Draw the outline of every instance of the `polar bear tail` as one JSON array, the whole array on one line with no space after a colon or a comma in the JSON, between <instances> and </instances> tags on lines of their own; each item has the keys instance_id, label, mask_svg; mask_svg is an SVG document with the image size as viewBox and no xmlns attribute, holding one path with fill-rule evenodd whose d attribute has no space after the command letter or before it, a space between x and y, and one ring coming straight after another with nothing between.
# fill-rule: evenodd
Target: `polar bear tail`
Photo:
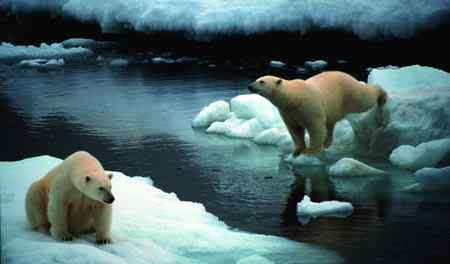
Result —
<instances>
[{"instance_id":1,"label":"polar bear tail","mask_svg":"<svg viewBox=\"0 0 450 264\"><path fill-rule=\"evenodd\" d=\"M378 89L379 92L377 102L378 106L383 106L386 102L388 98L388 96L386 92L381 86L377 85L374 86Z\"/></svg>"}]
</instances>

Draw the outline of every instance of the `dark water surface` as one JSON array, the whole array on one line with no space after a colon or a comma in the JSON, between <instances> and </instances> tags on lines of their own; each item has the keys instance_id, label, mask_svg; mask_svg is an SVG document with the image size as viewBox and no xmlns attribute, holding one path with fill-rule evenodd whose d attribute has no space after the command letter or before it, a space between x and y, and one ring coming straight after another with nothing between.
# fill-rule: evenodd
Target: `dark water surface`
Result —
<instances>
[{"instance_id":1,"label":"dark water surface","mask_svg":"<svg viewBox=\"0 0 450 264\"><path fill-rule=\"evenodd\" d=\"M216 69L190 67L173 69L138 66L115 68L108 66L68 64L62 71L46 72L20 69L0 65L0 113L2 140L0 160L14 160L45 154L63 158L76 150L85 149L100 159L107 169L121 171L130 176L150 176L158 187L167 192L175 192L181 199L203 203L207 209L231 226L245 231L284 236L291 239L319 245L336 251L349 263L447 263L450 256L450 200L448 194L407 194L398 192L401 188L413 182L411 174L394 169L385 161L367 161L391 172L389 177L354 179L335 179L328 177L324 168L306 169L294 171L281 161L278 150L274 147L258 146L247 140L230 139L193 130L190 126L191 119L207 104L220 99L228 100L239 94L246 93L246 85L258 75L244 71L224 71ZM303 225L296 221L295 205L306 191L315 202L335 199L351 202L355 208L353 215L347 218L319 218Z\"/></svg>"}]
</instances>

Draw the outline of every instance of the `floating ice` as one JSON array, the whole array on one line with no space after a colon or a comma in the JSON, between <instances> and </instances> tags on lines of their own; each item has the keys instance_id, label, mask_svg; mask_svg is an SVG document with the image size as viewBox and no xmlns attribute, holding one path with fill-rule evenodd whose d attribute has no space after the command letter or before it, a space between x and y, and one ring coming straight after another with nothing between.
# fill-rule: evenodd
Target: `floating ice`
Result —
<instances>
[{"instance_id":1,"label":"floating ice","mask_svg":"<svg viewBox=\"0 0 450 264\"><path fill-rule=\"evenodd\" d=\"M256 117L261 123L265 128L279 127L283 127L284 125L280 115L276 107L265 98L259 95L255 94L247 94L243 95L239 95L231 99L230 103L231 111L235 113L237 118L244 119L250 119Z\"/></svg>"},{"instance_id":2,"label":"floating ice","mask_svg":"<svg viewBox=\"0 0 450 264\"><path fill-rule=\"evenodd\" d=\"M125 59L121 58L116 58L118 59L114 59L110 61L110 65L115 66L127 66L129 63L129 61Z\"/></svg>"},{"instance_id":3,"label":"floating ice","mask_svg":"<svg viewBox=\"0 0 450 264\"><path fill-rule=\"evenodd\" d=\"M97 49L110 47L115 44L114 43L109 41L97 41L92 39L82 38L72 38L62 41L61 45L66 48L81 47L91 49Z\"/></svg>"},{"instance_id":4,"label":"floating ice","mask_svg":"<svg viewBox=\"0 0 450 264\"><path fill-rule=\"evenodd\" d=\"M270 66L274 67L275 68L281 68L287 65L286 64L286 63L279 61L274 60L270 61Z\"/></svg>"},{"instance_id":5,"label":"floating ice","mask_svg":"<svg viewBox=\"0 0 450 264\"><path fill-rule=\"evenodd\" d=\"M283 140L287 139L290 140L290 136L286 129L280 128L271 128L263 131L256 135L252 140L253 141L258 144L276 145Z\"/></svg>"},{"instance_id":6,"label":"floating ice","mask_svg":"<svg viewBox=\"0 0 450 264\"><path fill-rule=\"evenodd\" d=\"M306 61L304 64L305 67L314 71L318 71L323 69L329 64L326 61L322 60L318 60L314 61Z\"/></svg>"},{"instance_id":7,"label":"floating ice","mask_svg":"<svg viewBox=\"0 0 450 264\"><path fill-rule=\"evenodd\" d=\"M50 70L53 69L57 69L64 65L65 64L64 59L60 58L62 59L52 59L48 60L44 59L40 59L24 60L20 61L18 65L24 67L42 69Z\"/></svg>"},{"instance_id":8,"label":"floating ice","mask_svg":"<svg viewBox=\"0 0 450 264\"><path fill-rule=\"evenodd\" d=\"M329 168L329 175L337 177L358 176L381 175L385 175L387 172L372 167L352 158L342 158L337 162Z\"/></svg>"},{"instance_id":9,"label":"floating ice","mask_svg":"<svg viewBox=\"0 0 450 264\"><path fill-rule=\"evenodd\" d=\"M318 158L314 156L306 155L299 155L298 157L294 158L291 153L283 160L285 161L292 164L294 166L299 166L297 167L306 166L320 166L325 164Z\"/></svg>"},{"instance_id":10,"label":"floating ice","mask_svg":"<svg viewBox=\"0 0 450 264\"><path fill-rule=\"evenodd\" d=\"M376 108L366 113L355 115L351 115L347 117L351 124L355 133L356 142L360 149L369 154L388 156L392 150L401 145L417 145L421 143L447 137L450 133L450 87L450 74L434 68L415 65L396 69L374 69L369 73L368 83L381 85L388 92L388 99L386 105L381 108Z\"/></svg>"},{"instance_id":11,"label":"floating ice","mask_svg":"<svg viewBox=\"0 0 450 264\"><path fill-rule=\"evenodd\" d=\"M26 46L18 45L16 46L10 43L2 42L0 46L0 62L10 62L28 59L37 59L70 58L83 57L88 56L93 54L91 50L84 48L79 47L75 48L64 48L60 43L56 43L49 45L42 43L39 47L35 46Z\"/></svg>"},{"instance_id":12,"label":"floating ice","mask_svg":"<svg viewBox=\"0 0 450 264\"><path fill-rule=\"evenodd\" d=\"M210 127L205 132L212 133L223 134L230 137L241 138L249 138L249 139L254 137L264 130L263 127L256 117L249 120L240 119L236 117L233 112L231 118L223 122L216 122L212 123Z\"/></svg>"},{"instance_id":13,"label":"floating ice","mask_svg":"<svg viewBox=\"0 0 450 264\"><path fill-rule=\"evenodd\" d=\"M420 144L416 147L409 145L403 145L393 150L389 158L392 163L400 168L414 171L422 168L429 167L434 167L443 159L450 156L450 137L445 139L435 140L428 142Z\"/></svg>"},{"instance_id":14,"label":"floating ice","mask_svg":"<svg viewBox=\"0 0 450 264\"><path fill-rule=\"evenodd\" d=\"M443 168L425 168L421 169L414 173L416 179L418 183L421 186L422 190L432 191L433 190L450 190L450 167Z\"/></svg>"},{"instance_id":15,"label":"floating ice","mask_svg":"<svg viewBox=\"0 0 450 264\"><path fill-rule=\"evenodd\" d=\"M34 181L40 178L53 167L60 163L60 159L47 156L42 156L15 162L0 162L1 226L1 259L2 263L111 263L154 263L163 264L250 263L257 259L267 263L294 264L300 259L305 263L336 263L342 261L339 257L325 249L272 236L252 234L233 230L215 216L207 212L202 204L179 200L175 194L166 193L145 182L140 178L130 178L119 172L114 172L112 193L117 197L113 205L114 213L112 224L112 233L113 243L109 245L95 245L95 234L83 235L71 242L60 242L47 235L31 231L26 219L24 201L27 188Z\"/></svg>"},{"instance_id":16,"label":"floating ice","mask_svg":"<svg viewBox=\"0 0 450 264\"><path fill-rule=\"evenodd\" d=\"M299 218L300 222L305 223L309 222L310 219L322 216L343 217L347 217L353 213L353 208L352 204L347 202L333 201L326 201L318 203L310 201L312 200L305 194L303 200L297 204L297 214Z\"/></svg>"},{"instance_id":17,"label":"floating ice","mask_svg":"<svg viewBox=\"0 0 450 264\"><path fill-rule=\"evenodd\" d=\"M219 121L224 121L229 117L230 111L229 103L225 101L221 100L212 103L202 109L196 116L191 123L192 127L207 127L214 122Z\"/></svg>"}]
</instances>

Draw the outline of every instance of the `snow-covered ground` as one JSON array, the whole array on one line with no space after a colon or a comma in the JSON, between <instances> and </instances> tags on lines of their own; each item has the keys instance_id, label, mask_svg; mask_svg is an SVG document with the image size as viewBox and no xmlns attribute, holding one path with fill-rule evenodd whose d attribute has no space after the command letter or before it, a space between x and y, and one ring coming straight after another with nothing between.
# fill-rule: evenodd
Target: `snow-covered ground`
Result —
<instances>
[{"instance_id":1,"label":"snow-covered ground","mask_svg":"<svg viewBox=\"0 0 450 264\"><path fill-rule=\"evenodd\" d=\"M113 244L96 246L94 234L84 235L71 242L57 242L50 236L31 231L26 220L24 202L26 191L30 184L44 175L49 170L62 161L46 155L14 162L0 162L1 220L1 263L153 263L157 264L192 263L224 263L340 263L340 257L329 251L318 247L292 241L278 237L245 233L233 230L215 216L207 212L202 204L179 200L175 193L167 193L151 185L151 181L140 178L130 178L119 172L114 172L112 192L115 196L112 231Z\"/></svg>"},{"instance_id":2,"label":"snow-covered ground","mask_svg":"<svg viewBox=\"0 0 450 264\"><path fill-rule=\"evenodd\" d=\"M0 46L0 62L17 62L21 60L41 59L76 58L81 58L92 55L94 53L90 50L85 48L79 47L65 48L62 44L58 43L54 43L50 45L43 43L39 46L32 46L14 45L10 43L2 42Z\"/></svg>"},{"instance_id":3,"label":"snow-covered ground","mask_svg":"<svg viewBox=\"0 0 450 264\"><path fill-rule=\"evenodd\" d=\"M347 119L337 123L333 137L333 145L318 156L329 155L342 157L345 153L363 153L367 155L388 157L392 150L404 144L417 145L423 142L448 137L450 133L450 74L433 68L414 65L409 67L372 69L368 79L368 83L381 85L388 93L389 98L386 105L381 108L375 108L365 113L348 115ZM204 127L207 133L218 133L229 137L248 138L258 144L268 144L277 145L283 154L291 153L293 144L291 139L277 109L267 99L255 94L247 94L232 98L229 104L224 101L214 103L200 112L194 119L193 127ZM305 159L300 156L300 161L288 157L287 161L295 164L304 165L308 163L320 164L317 160ZM306 135L307 144L310 136Z\"/></svg>"},{"instance_id":4,"label":"snow-covered ground","mask_svg":"<svg viewBox=\"0 0 450 264\"><path fill-rule=\"evenodd\" d=\"M64 14L69 15L82 21L92 21L98 23L104 31L114 31L121 26L143 32L150 31L186 31L194 35L213 34L231 34L236 33L249 34L273 31L292 31L306 33L312 28L333 29L341 29L352 32L363 38L386 37L393 37L406 38L414 35L417 31L437 26L436 21L450 12L450 0L413 1L399 0L380 0L375 3L369 0L350 0L336 1L318 0L314 1L304 0L293 1L289 0L245 0L157 0L153 1L141 0L114 0L106 1L78 0L2 0L0 6L10 7L14 11L43 10L61 10Z\"/></svg>"}]
</instances>

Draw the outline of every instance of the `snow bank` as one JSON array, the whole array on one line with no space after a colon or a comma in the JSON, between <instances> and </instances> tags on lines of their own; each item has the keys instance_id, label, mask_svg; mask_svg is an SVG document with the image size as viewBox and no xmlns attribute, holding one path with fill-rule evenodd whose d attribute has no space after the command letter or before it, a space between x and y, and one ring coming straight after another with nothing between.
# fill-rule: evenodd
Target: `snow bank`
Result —
<instances>
[{"instance_id":1,"label":"snow bank","mask_svg":"<svg viewBox=\"0 0 450 264\"><path fill-rule=\"evenodd\" d=\"M435 140L428 142L420 144L416 147L409 145L403 145L393 150L389 158L390 161L395 165L403 169L414 171L422 168L429 167L435 167L439 162L445 158L450 156L450 137L445 139Z\"/></svg>"},{"instance_id":2,"label":"snow bank","mask_svg":"<svg viewBox=\"0 0 450 264\"><path fill-rule=\"evenodd\" d=\"M48 70L61 68L65 63L63 58L60 59L52 59L48 60L44 59L40 59L24 60L20 61L18 65L22 67L35 68L40 69L44 69Z\"/></svg>"},{"instance_id":3,"label":"snow bank","mask_svg":"<svg viewBox=\"0 0 450 264\"><path fill-rule=\"evenodd\" d=\"M305 223L309 222L310 219L322 216L343 217L347 217L353 213L353 208L352 204L347 202L333 201L326 201L318 203L310 201L312 200L306 194L302 201L297 204L297 214L299 218L300 222Z\"/></svg>"},{"instance_id":4,"label":"snow bank","mask_svg":"<svg viewBox=\"0 0 450 264\"><path fill-rule=\"evenodd\" d=\"M450 133L450 74L434 68L415 65L401 68L374 69L369 73L368 83L381 85L387 92L389 97L386 105L380 109L374 109L366 113L357 115L351 115L347 118L350 122L356 135L355 139L359 149L369 154L376 155L388 156L392 150L402 145L411 145L415 146L425 142L448 137Z\"/></svg>"},{"instance_id":5,"label":"snow bank","mask_svg":"<svg viewBox=\"0 0 450 264\"><path fill-rule=\"evenodd\" d=\"M64 14L72 16L82 21L92 21L98 23L105 32L112 32L120 28L131 29L144 32L159 31L184 31L196 36L216 34L242 34L246 35L274 31L285 31L305 33L314 28L329 29L340 29L354 33L363 38L390 37L407 38L424 29L436 27L442 19L446 17L450 11L450 1L446 0L413 1L399 0L380 0L375 3L369 0L346 0L335 2L324 0L311 1L305 0L292 1L286 0L265 1L262 5L260 0L157 0L153 1L139 0L111 0L106 3L102 1L80 0L49 0L45 1L31 0L2 0L0 5L18 11L40 9L61 10Z\"/></svg>"},{"instance_id":6,"label":"snow bank","mask_svg":"<svg viewBox=\"0 0 450 264\"><path fill-rule=\"evenodd\" d=\"M84 235L71 242L59 242L46 235L31 231L26 220L24 201L27 188L31 183L44 175L50 169L60 163L60 159L47 156L42 156L15 162L0 162L1 222L1 263L136 263L181 264L190 263L194 264L207 263L249 263L253 259L263 260L267 263L295 263L299 259L305 260L305 263L335 263L341 261L339 257L329 251L278 237L245 233L233 230L215 216L207 212L202 204L179 200L175 194L164 192L145 182L140 178L130 178L119 172L114 172L112 192L115 196L112 230L113 243L109 245L95 245L95 234Z\"/></svg>"},{"instance_id":7,"label":"snow bank","mask_svg":"<svg viewBox=\"0 0 450 264\"><path fill-rule=\"evenodd\" d=\"M8 43L2 42L0 46L0 62L9 62L22 60L29 59L41 59L64 58L68 58L83 57L88 56L93 54L91 50L84 48L80 47L72 48L66 48L62 45L58 43L47 45L46 43L42 43L39 47L30 45L30 46L15 45Z\"/></svg>"},{"instance_id":8,"label":"snow bank","mask_svg":"<svg viewBox=\"0 0 450 264\"><path fill-rule=\"evenodd\" d=\"M221 100L212 103L202 109L196 116L191 123L192 127L207 127L214 122L218 121L221 122L225 121L229 116L230 112L230 107L228 103L225 101Z\"/></svg>"},{"instance_id":9,"label":"snow bank","mask_svg":"<svg viewBox=\"0 0 450 264\"><path fill-rule=\"evenodd\" d=\"M337 177L358 176L381 175L386 175L386 172L372 167L352 158L342 158L337 162L329 168L329 175Z\"/></svg>"},{"instance_id":10,"label":"snow bank","mask_svg":"<svg viewBox=\"0 0 450 264\"><path fill-rule=\"evenodd\" d=\"M304 66L308 69L310 69L314 71L318 71L323 69L329 64L326 61L322 60L318 60L314 61L306 61L304 64Z\"/></svg>"}]
</instances>

